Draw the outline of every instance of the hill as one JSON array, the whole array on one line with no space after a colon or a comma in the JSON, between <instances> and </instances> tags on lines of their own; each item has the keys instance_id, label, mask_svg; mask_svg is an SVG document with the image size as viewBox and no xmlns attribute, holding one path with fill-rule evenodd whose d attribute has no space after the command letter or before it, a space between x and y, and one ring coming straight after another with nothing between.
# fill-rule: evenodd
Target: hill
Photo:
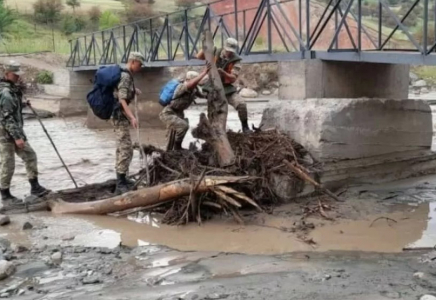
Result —
<instances>
[{"instance_id":1,"label":"hill","mask_svg":"<svg viewBox=\"0 0 436 300\"><path fill-rule=\"evenodd\" d=\"M85 11L89 10L92 6L98 6L102 10L122 10L124 7L122 1L110 0L81 0L81 4L80 9ZM37 0L5 0L6 5L22 13L28 14L33 12L33 4ZM67 11L71 9L66 6Z\"/></svg>"}]
</instances>

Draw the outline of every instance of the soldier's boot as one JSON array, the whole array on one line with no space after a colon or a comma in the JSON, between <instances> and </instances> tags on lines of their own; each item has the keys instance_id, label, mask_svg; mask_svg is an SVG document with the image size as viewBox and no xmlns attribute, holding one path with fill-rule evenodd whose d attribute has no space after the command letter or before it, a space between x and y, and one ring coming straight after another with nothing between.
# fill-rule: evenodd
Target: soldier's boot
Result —
<instances>
[{"instance_id":1,"label":"soldier's boot","mask_svg":"<svg viewBox=\"0 0 436 300\"><path fill-rule=\"evenodd\" d=\"M126 174L117 173L117 180L116 185L115 194L120 195L126 193L130 190L128 182L126 176Z\"/></svg>"},{"instance_id":2,"label":"soldier's boot","mask_svg":"<svg viewBox=\"0 0 436 300\"><path fill-rule=\"evenodd\" d=\"M238 114L241 124L243 133L248 133L253 132L249 129L248 120L248 113L246 103L242 104L238 107Z\"/></svg>"},{"instance_id":3,"label":"soldier's boot","mask_svg":"<svg viewBox=\"0 0 436 300\"><path fill-rule=\"evenodd\" d=\"M51 191L47 189L39 184L37 176L36 178L30 179L29 178L29 182L31 186L31 192L30 190L31 195L39 197L41 197L49 193Z\"/></svg>"},{"instance_id":4,"label":"soldier's boot","mask_svg":"<svg viewBox=\"0 0 436 300\"><path fill-rule=\"evenodd\" d=\"M0 189L1 194L2 206L0 210L0 212L4 212L9 210L25 208L25 203L21 200L12 195L9 188L5 189Z\"/></svg>"}]
</instances>

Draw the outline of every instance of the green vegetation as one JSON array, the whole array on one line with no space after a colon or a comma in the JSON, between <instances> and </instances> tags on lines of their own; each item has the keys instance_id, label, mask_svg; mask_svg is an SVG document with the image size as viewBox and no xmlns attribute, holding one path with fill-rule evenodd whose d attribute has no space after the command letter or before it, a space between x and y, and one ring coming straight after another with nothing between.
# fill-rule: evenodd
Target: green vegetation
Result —
<instances>
[{"instance_id":1,"label":"green vegetation","mask_svg":"<svg viewBox=\"0 0 436 300\"><path fill-rule=\"evenodd\" d=\"M418 77L423 79L428 83L432 85L436 85L436 67L434 66L416 66L411 68L411 71L415 73Z\"/></svg>"},{"instance_id":2,"label":"green vegetation","mask_svg":"<svg viewBox=\"0 0 436 300\"><path fill-rule=\"evenodd\" d=\"M53 73L49 71L45 70L39 72L36 77L36 82L40 84L52 84L53 82Z\"/></svg>"}]
</instances>

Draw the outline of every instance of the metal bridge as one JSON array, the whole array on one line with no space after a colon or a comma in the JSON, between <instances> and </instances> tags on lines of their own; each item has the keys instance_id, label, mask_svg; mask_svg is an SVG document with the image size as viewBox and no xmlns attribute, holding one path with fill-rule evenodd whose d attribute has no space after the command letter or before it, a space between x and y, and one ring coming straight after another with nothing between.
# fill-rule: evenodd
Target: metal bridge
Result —
<instances>
[{"instance_id":1,"label":"metal bridge","mask_svg":"<svg viewBox=\"0 0 436 300\"><path fill-rule=\"evenodd\" d=\"M436 65L436 0L421 0L403 1L402 7L391 7L386 0L374 0L370 3L366 0L326 0L322 2L307 0L219 0L172 13L141 20L128 24L89 34L70 41L71 51L67 66L77 71L95 69L102 65L126 63L130 51L139 51L146 55L146 67L178 66L197 65L202 63L194 58L201 47L202 32L207 29L211 30L217 47L221 47L227 37L235 37L239 42L239 52L246 63L310 59L316 59L340 61L360 61L364 62Z\"/></svg>"}]
</instances>

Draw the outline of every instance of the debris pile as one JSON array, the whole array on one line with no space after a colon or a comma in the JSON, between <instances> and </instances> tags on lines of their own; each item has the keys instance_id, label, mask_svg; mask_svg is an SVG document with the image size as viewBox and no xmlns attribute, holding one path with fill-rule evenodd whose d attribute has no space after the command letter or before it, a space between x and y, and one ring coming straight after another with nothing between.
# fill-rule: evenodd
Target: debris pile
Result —
<instances>
[{"instance_id":1,"label":"debris pile","mask_svg":"<svg viewBox=\"0 0 436 300\"><path fill-rule=\"evenodd\" d=\"M200 151L191 146L189 150L165 152L152 146L142 145L145 154L153 156L150 171L150 186L156 185L186 178L192 180L192 191L189 195L153 208L153 210L164 214L163 222L169 224L182 224L192 221L200 222L205 219L209 219L213 214L222 213L233 215L238 222L243 222L236 208L247 206L253 206L259 210L263 207L276 204L281 202L280 196L275 193L275 176L288 179L296 193L300 192L304 185L302 180L297 177L284 161L291 162L306 171L313 170L313 161L307 151L300 145L285 135L274 130L272 131L259 131L249 134L228 132L228 138L236 157L235 163L232 167L220 168L215 159L213 150L207 143L203 144ZM205 193L195 196L196 185L206 176L246 176L250 179L238 182L216 187ZM145 170L137 178L144 178Z\"/></svg>"}]
</instances>

